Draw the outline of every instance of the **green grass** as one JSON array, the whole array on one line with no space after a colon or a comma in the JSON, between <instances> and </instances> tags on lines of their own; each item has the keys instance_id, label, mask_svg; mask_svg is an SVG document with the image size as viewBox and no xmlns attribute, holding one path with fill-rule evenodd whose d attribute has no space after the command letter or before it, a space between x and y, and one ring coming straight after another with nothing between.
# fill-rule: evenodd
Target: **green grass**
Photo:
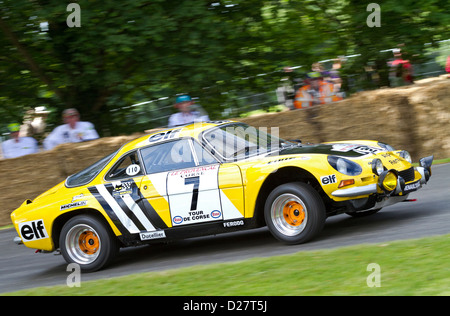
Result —
<instances>
[{"instance_id":1,"label":"green grass","mask_svg":"<svg viewBox=\"0 0 450 316\"><path fill-rule=\"evenodd\" d=\"M256 258L240 262L198 266L167 271L143 273L96 281L82 282L80 288L61 286L38 288L11 293L5 295L156 295L205 296L293 296L316 295L446 295L450 295L450 235L413 240L400 241L371 245L361 245L329 250L299 252L295 254L264 258ZM380 268L380 287L368 287L367 280L373 271L366 271L369 263L377 263Z\"/></svg>"}]
</instances>

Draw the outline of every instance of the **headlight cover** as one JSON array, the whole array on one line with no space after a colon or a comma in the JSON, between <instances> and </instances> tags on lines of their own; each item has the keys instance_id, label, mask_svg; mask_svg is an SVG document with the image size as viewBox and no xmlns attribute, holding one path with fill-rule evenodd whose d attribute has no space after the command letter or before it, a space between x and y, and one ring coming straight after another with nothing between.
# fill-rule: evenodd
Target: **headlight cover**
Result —
<instances>
[{"instance_id":1,"label":"headlight cover","mask_svg":"<svg viewBox=\"0 0 450 316\"><path fill-rule=\"evenodd\" d=\"M377 158L375 158L372 162L371 164L373 173L379 176L384 171L384 167L381 160Z\"/></svg>"},{"instance_id":2,"label":"headlight cover","mask_svg":"<svg viewBox=\"0 0 450 316\"><path fill-rule=\"evenodd\" d=\"M378 145L383 148L387 150L388 151L395 151L395 149L391 146L385 143L379 142L378 141Z\"/></svg>"},{"instance_id":3,"label":"headlight cover","mask_svg":"<svg viewBox=\"0 0 450 316\"><path fill-rule=\"evenodd\" d=\"M401 157L410 163L412 163L412 161L411 156L409 152L405 150L403 150L399 152L399 156Z\"/></svg>"},{"instance_id":4,"label":"headlight cover","mask_svg":"<svg viewBox=\"0 0 450 316\"><path fill-rule=\"evenodd\" d=\"M361 166L358 164L352 161L342 157L334 156L328 156L328 161L331 166L339 172L346 175L355 176L361 174L362 170Z\"/></svg>"}]
</instances>

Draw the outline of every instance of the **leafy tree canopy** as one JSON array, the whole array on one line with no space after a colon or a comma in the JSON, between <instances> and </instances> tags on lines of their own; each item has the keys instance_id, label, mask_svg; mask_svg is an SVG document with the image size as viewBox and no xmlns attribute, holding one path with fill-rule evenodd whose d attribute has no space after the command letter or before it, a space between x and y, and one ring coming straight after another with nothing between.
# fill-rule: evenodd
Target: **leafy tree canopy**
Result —
<instances>
[{"instance_id":1,"label":"leafy tree canopy","mask_svg":"<svg viewBox=\"0 0 450 316\"><path fill-rule=\"evenodd\" d=\"M383 64L389 56L379 52L402 44L410 59L419 60L424 56L424 43L434 44L449 37L450 3L444 0L406 1L385 0L381 4L381 27L367 27L367 3L353 0L244 0L202 1L178 0L127 0L117 1L79 0L81 23L80 27L69 27L66 20L72 12L67 10L67 3L56 0L1 0L0 6L0 126L5 126L12 121L20 121L27 109L43 105L52 110L49 120L55 125L60 123L60 113L67 107L77 107L82 114L82 119L93 121L101 135L114 135L143 130L164 123L160 121L151 122L151 117L171 112L175 94L185 92L200 98L202 105L213 118L219 118L224 108L231 106L243 91L265 91L275 88L283 74L283 66L304 65L305 72L313 62L342 55L359 54L351 63L352 71L360 71L368 61L377 61ZM160 99L139 107L131 107L135 103Z\"/></svg>"}]
</instances>

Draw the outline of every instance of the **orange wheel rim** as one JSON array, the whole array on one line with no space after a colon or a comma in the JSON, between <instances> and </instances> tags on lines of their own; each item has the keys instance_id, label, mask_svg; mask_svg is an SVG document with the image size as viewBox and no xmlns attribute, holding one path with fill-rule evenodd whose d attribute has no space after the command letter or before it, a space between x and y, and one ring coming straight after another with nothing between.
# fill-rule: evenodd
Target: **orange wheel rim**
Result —
<instances>
[{"instance_id":1,"label":"orange wheel rim","mask_svg":"<svg viewBox=\"0 0 450 316\"><path fill-rule=\"evenodd\" d=\"M80 249L86 254L91 255L95 254L98 251L99 247L99 239L97 235L94 232L90 231L86 231L82 233L81 233L78 241Z\"/></svg>"},{"instance_id":2,"label":"orange wheel rim","mask_svg":"<svg viewBox=\"0 0 450 316\"><path fill-rule=\"evenodd\" d=\"M287 203L286 203L283 208L283 215L285 220L289 225L294 226L300 226L303 222L305 218L305 212L302 205L299 203L295 201L291 201Z\"/></svg>"}]
</instances>

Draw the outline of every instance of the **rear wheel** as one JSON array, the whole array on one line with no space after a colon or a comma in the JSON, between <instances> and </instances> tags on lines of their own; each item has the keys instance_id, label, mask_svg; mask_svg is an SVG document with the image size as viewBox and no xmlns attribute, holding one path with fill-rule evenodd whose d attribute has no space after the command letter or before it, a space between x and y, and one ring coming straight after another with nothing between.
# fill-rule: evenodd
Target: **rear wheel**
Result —
<instances>
[{"instance_id":1,"label":"rear wheel","mask_svg":"<svg viewBox=\"0 0 450 316\"><path fill-rule=\"evenodd\" d=\"M311 239L321 231L324 225L326 217L325 214L325 207L318 193L310 186L304 183L288 183L279 186L270 193L266 201L264 213L267 226L274 237L283 242L289 244L296 244L305 242Z\"/></svg>"},{"instance_id":2,"label":"rear wheel","mask_svg":"<svg viewBox=\"0 0 450 316\"><path fill-rule=\"evenodd\" d=\"M105 225L100 220L95 217L86 215L79 215L69 220L63 227L60 237L60 247L62 255L68 263L74 263L79 264L82 271L87 272L92 272L100 269L109 263L118 254L119 246L117 239Z\"/></svg>"}]
</instances>

